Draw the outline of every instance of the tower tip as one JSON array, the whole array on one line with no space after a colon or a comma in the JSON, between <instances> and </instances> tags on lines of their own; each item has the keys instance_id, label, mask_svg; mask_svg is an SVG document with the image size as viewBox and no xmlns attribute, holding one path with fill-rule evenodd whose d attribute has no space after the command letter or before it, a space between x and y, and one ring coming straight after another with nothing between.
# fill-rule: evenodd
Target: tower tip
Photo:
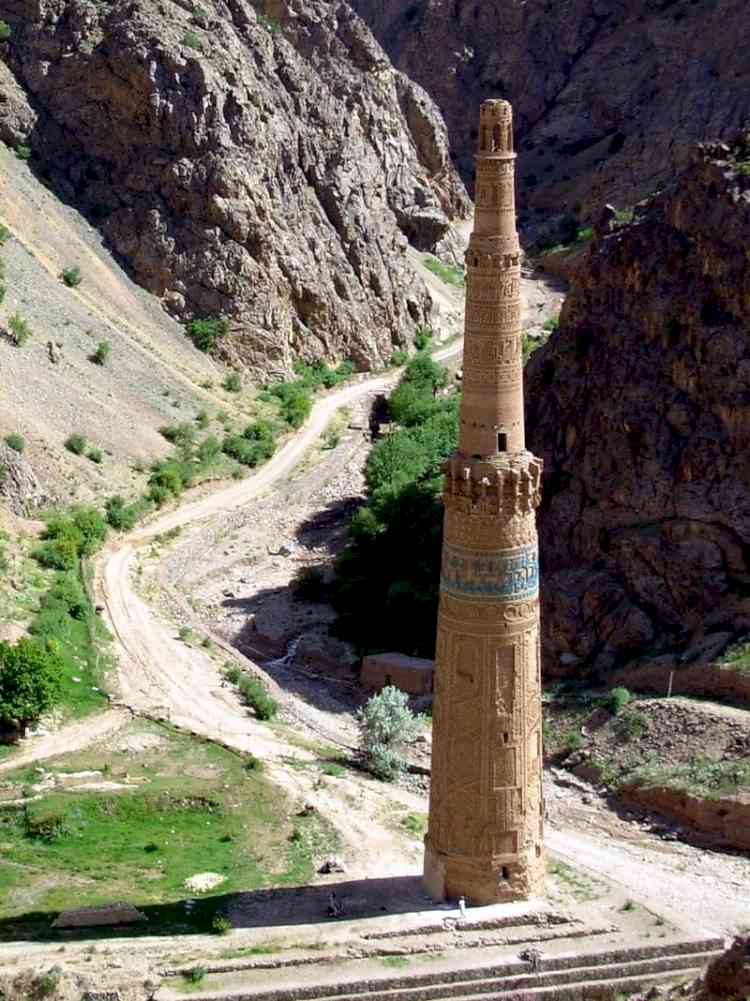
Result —
<instances>
[{"instance_id":1,"label":"tower tip","mask_svg":"<svg viewBox=\"0 0 750 1001\"><path fill-rule=\"evenodd\" d=\"M513 116L512 105L504 99L488 99L481 103L480 111L478 154L513 154Z\"/></svg>"}]
</instances>

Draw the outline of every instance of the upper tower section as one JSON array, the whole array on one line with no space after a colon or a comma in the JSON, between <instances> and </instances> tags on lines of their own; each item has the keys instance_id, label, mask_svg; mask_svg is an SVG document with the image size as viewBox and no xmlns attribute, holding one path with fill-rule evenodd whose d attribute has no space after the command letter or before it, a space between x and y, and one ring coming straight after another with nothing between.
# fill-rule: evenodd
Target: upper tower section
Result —
<instances>
[{"instance_id":1,"label":"upper tower section","mask_svg":"<svg viewBox=\"0 0 750 1001\"><path fill-rule=\"evenodd\" d=\"M513 130L512 107L508 102L500 100L488 100L481 105L476 165L475 222L474 233L477 238L487 237L503 243L503 249L518 248L516 228L514 180L516 155L513 148Z\"/></svg>"},{"instance_id":2,"label":"upper tower section","mask_svg":"<svg viewBox=\"0 0 750 1001\"><path fill-rule=\"evenodd\" d=\"M507 457L525 451L523 391L521 272L521 253L516 226L512 107L506 100L488 100L481 105L476 171L475 224L466 255L466 310L459 448L463 460L502 465Z\"/></svg>"}]
</instances>

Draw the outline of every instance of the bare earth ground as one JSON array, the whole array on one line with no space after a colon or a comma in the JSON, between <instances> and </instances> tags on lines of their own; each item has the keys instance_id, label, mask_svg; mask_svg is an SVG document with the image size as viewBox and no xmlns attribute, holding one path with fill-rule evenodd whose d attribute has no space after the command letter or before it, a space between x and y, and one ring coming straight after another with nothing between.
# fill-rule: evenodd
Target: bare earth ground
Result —
<instances>
[{"instance_id":1,"label":"bare earth ground","mask_svg":"<svg viewBox=\"0 0 750 1001\"><path fill-rule=\"evenodd\" d=\"M225 657L258 668L231 649L250 610L258 613L257 633L282 647L301 625L304 608L277 611L277 601L299 562L318 558L327 531L310 528L311 549L299 527L359 489L359 467L365 455L361 431L349 431L336 449L310 454L317 440L341 407L353 408L365 395L386 391L391 376L354 383L319 400L307 425L255 476L158 517L101 556L96 585L115 637L119 664L117 699L136 713L166 717L180 727L256 754L266 761L270 777L302 804L311 801L340 830L349 881L404 878L413 881L420 869L420 843L389 821L394 809L427 810L424 791L415 787L386 786L357 773L327 784L288 764L289 758L311 759L310 740L351 745L355 735L350 698L337 686L299 671L297 662L268 667L283 696L285 724L268 726L253 719L221 676ZM621 898L627 895L684 926L686 913L698 916L701 927L724 933L742 926L750 912L750 860L663 842L649 831L618 818L591 790L549 781L550 814L547 842L551 852L594 880L616 885ZM107 943L107 963L133 965L163 961L170 954L202 956L218 949L217 942L160 938ZM22 749L26 763L100 739L123 718L114 710L83 729L62 731L54 741ZM2 946L0 957L5 962L52 955L48 946ZM215 638L211 648L179 641L177 627L186 620ZM282 925L288 904L269 895L263 903L263 926ZM234 932L231 943L248 946L269 933L267 927ZM330 933L330 925L310 924L295 932L310 942ZM156 538L181 527L176 548ZM321 650L307 652L308 662L318 664ZM290 556L276 556L282 543L292 550ZM82 953L71 946L71 960Z\"/></svg>"}]
</instances>

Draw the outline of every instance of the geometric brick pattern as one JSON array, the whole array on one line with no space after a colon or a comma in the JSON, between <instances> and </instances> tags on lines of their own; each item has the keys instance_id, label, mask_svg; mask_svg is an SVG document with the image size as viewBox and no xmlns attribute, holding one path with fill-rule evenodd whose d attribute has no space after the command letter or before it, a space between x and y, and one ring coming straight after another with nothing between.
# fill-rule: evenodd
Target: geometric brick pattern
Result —
<instances>
[{"instance_id":1,"label":"geometric brick pattern","mask_svg":"<svg viewBox=\"0 0 750 1001\"><path fill-rule=\"evenodd\" d=\"M463 897L476 905L524 898L541 892L544 880L541 688L536 511L540 501L541 462L525 449L523 407L521 255L516 228L512 112L507 101L486 101L481 105L474 229L466 255L466 317L459 447L446 465L444 541L434 691L432 773L428 833L425 839L425 885L435 899Z\"/></svg>"}]
</instances>

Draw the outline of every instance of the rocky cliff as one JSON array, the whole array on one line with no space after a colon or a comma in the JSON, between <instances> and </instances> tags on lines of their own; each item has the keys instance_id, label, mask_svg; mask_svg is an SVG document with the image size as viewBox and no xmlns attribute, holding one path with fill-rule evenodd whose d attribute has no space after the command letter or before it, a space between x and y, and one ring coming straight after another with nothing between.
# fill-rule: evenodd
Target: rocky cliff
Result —
<instances>
[{"instance_id":1,"label":"rocky cliff","mask_svg":"<svg viewBox=\"0 0 750 1001\"><path fill-rule=\"evenodd\" d=\"M459 166L467 182L471 181L475 115L467 112L487 97L505 97L513 102L518 136L522 221L531 230L552 214L578 211L584 216L604 200L628 206L688 164L690 145L705 138L725 135L741 127L750 109L750 64L740 39L748 37L746 0L569 0L563 4L542 0L351 0L352 5L367 20L397 65L426 88L444 113Z\"/></svg>"},{"instance_id":2,"label":"rocky cliff","mask_svg":"<svg viewBox=\"0 0 750 1001\"><path fill-rule=\"evenodd\" d=\"M223 349L228 358L267 370L287 370L293 358L350 357L362 368L383 360L428 317L431 297L406 264L407 239L423 250L450 245L449 220L467 213L466 192L450 164L444 125L427 95L395 70L362 21L344 3L315 0L269 0L263 5L239 1L124 0L94 4L81 0L0 0L0 17L11 26L11 40L0 47L13 79L1 78L0 138L31 147L33 163L63 195L95 218L112 248L126 261L138 282L160 297L179 317L224 315L231 323Z\"/></svg>"},{"instance_id":3,"label":"rocky cliff","mask_svg":"<svg viewBox=\"0 0 750 1001\"><path fill-rule=\"evenodd\" d=\"M636 659L656 669L665 687L672 666L710 660L736 635L750 632L750 300L750 137L732 146L699 147L693 164L664 192L638 208L631 224L603 226L579 262L556 335L532 357L527 370L527 418L531 448L545 459L544 500L539 522L544 566L544 643L548 673L595 670L604 676Z\"/></svg>"}]
</instances>

